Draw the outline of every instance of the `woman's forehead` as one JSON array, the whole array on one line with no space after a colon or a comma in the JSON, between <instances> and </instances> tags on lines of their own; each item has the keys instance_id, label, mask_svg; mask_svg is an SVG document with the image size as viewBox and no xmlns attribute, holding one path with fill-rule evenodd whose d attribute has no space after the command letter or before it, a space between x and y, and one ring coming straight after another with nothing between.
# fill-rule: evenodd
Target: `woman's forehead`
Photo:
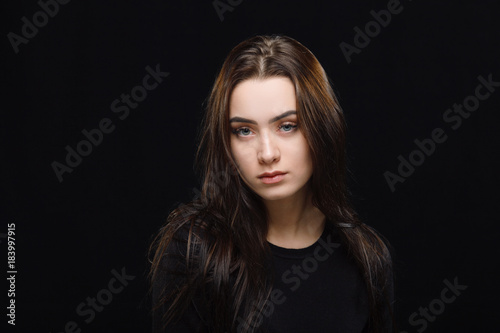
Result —
<instances>
[{"instance_id":1,"label":"woman's forehead","mask_svg":"<svg viewBox=\"0 0 500 333\"><path fill-rule=\"evenodd\" d=\"M238 84L233 90L229 104L229 117L242 117L255 120L266 121L280 115L284 112L292 110L296 110L296 101L295 88L290 79L283 77L273 77L271 78L246 80Z\"/></svg>"}]
</instances>

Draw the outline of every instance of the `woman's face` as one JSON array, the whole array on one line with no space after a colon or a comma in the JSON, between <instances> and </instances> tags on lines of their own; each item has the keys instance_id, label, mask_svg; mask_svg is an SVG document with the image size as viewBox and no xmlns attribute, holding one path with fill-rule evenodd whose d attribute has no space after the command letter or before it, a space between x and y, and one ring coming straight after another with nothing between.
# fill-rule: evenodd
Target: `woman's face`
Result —
<instances>
[{"instance_id":1,"label":"woman's face","mask_svg":"<svg viewBox=\"0 0 500 333\"><path fill-rule=\"evenodd\" d=\"M229 112L229 119L232 132L231 137L231 152L237 164L241 178L248 186L264 200L278 200L304 194L309 190L306 186L312 174L313 167L309 147L297 121L297 104L294 86L290 79L283 77L275 77L264 79L252 79L241 82L234 88L230 99ZM279 174L273 177L262 177L266 173Z\"/></svg>"}]
</instances>

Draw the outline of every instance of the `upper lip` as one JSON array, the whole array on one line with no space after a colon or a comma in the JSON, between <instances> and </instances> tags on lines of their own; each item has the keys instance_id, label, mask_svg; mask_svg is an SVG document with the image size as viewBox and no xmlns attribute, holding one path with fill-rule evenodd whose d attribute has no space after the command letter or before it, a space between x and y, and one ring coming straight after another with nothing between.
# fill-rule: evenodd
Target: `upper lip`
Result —
<instances>
[{"instance_id":1,"label":"upper lip","mask_svg":"<svg viewBox=\"0 0 500 333\"><path fill-rule=\"evenodd\" d=\"M275 176L279 174L285 174L285 172L279 171L273 171L271 172L266 172L259 175L258 178L267 177L271 177Z\"/></svg>"}]
</instances>

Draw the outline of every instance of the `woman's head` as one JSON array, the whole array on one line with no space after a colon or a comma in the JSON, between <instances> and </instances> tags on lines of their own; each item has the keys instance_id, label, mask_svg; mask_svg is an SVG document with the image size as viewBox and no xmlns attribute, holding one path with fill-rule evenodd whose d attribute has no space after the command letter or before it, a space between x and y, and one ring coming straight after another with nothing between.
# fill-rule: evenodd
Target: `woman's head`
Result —
<instances>
[{"instance_id":1,"label":"woman's head","mask_svg":"<svg viewBox=\"0 0 500 333\"><path fill-rule=\"evenodd\" d=\"M229 106L229 120L231 128L231 152L243 182L265 201L272 201L288 199L293 203L305 201L310 191L309 182L313 169L309 146L297 122L297 109L294 84L286 77L279 76L263 79L248 79L238 84L231 94Z\"/></svg>"},{"instance_id":2,"label":"woman's head","mask_svg":"<svg viewBox=\"0 0 500 333\"><path fill-rule=\"evenodd\" d=\"M264 116L269 116L273 112L278 115L286 111L297 111L284 120L292 120L299 128L298 144L307 143L308 150L299 145L301 156L310 156L312 178L310 184L313 191L313 201L317 207L327 206L320 203L332 200L323 197L333 195L339 204L343 203L345 192L345 158L344 149L345 127L343 115L324 70L314 55L303 45L291 38L284 36L256 36L240 43L229 54L224 63L211 92L204 121L202 143L204 157L203 162L205 181L204 188L208 196L218 196L233 184L243 187L238 178L238 174L242 174L244 183L260 196L268 195L267 199L279 198L277 191L259 192L261 180L254 178L261 173L268 171L290 171L279 169L278 162L274 165L267 159L280 158L278 143L283 143L288 133L278 136L261 138L260 147L249 144L249 138L234 135L235 126L250 127L245 124L229 121L236 116L253 120L259 116L259 112L267 112ZM270 111L261 109L265 105L254 98L265 96L266 88L270 89L274 88L283 93L282 105ZM260 159L259 165L247 170L249 160L252 156L246 155L245 151ZM307 161L302 160L301 178L296 185L302 184L308 171ZM260 134L269 134L272 127L261 117L266 123L259 123L259 129L267 129ZM253 93L254 99L247 99L247 108L243 110L243 96ZM221 174L231 175L221 187ZM254 116L244 117L240 114L244 111L247 116L254 111ZM253 179L249 182L249 172L253 172ZM251 129L238 132L246 134L250 133ZM271 142L263 142L270 138L276 138ZM272 102L279 103L277 96Z\"/></svg>"}]
</instances>

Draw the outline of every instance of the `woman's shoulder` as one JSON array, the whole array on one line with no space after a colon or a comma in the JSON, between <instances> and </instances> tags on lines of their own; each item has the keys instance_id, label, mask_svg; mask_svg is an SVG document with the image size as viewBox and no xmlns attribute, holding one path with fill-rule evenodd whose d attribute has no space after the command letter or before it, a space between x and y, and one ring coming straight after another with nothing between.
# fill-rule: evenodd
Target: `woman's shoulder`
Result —
<instances>
[{"instance_id":1,"label":"woman's shoulder","mask_svg":"<svg viewBox=\"0 0 500 333\"><path fill-rule=\"evenodd\" d=\"M205 223L200 214L193 211L193 214L182 214L183 210L175 210L170 215L159 234L159 241L156 248L157 250L155 258L160 259L154 263L154 274L152 280L153 322L155 332L176 331L195 331L195 326L201 325L201 316L195 306L195 298L198 302L199 294L192 291L198 290L197 284L193 284L193 281L197 281L202 271L200 267L199 252L201 241L205 236ZM163 315L168 312L172 314L173 321L163 328L164 320ZM172 313L168 310L171 305L180 310ZM179 294L184 296L179 298Z\"/></svg>"},{"instance_id":2,"label":"woman's shoulder","mask_svg":"<svg viewBox=\"0 0 500 333\"><path fill-rule=\"evenodd\" d=\"M200 209L193 209L191 205L188 207L181 207L171 212L166 223L161 229L159 237L159 246L164 261L168 258L181 259L194 258L197 251L199 251L201 246L208 246L214 241L214 235L213 231L216 217L204 210Z\"/></svg>"}]
</instances>

